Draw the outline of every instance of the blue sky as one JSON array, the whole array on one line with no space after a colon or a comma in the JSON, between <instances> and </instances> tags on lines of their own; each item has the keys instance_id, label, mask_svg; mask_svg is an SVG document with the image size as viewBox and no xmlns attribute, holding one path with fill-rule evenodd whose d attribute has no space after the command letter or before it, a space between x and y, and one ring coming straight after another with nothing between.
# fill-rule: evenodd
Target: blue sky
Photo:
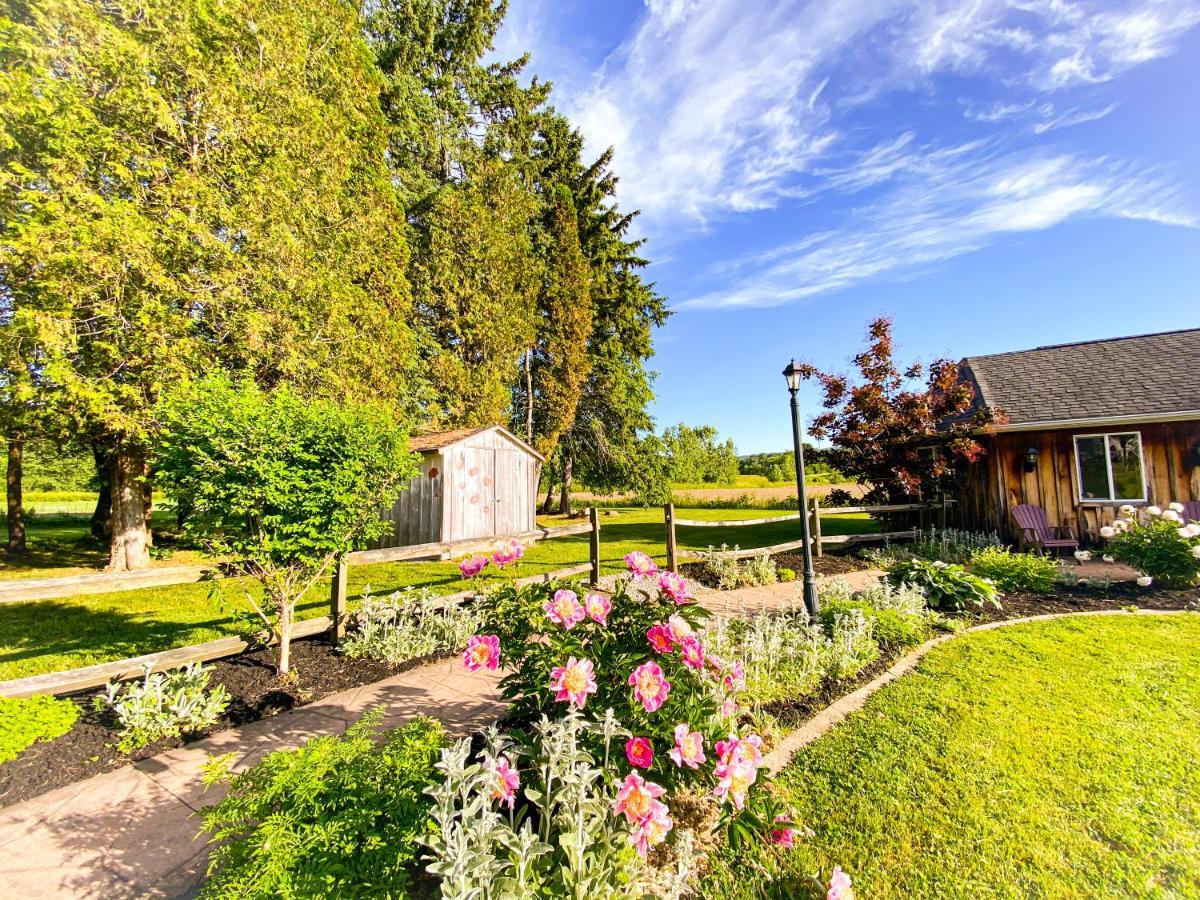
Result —
<instances>
[{"instance_id":1,"label":"blue sky","mask_svg":"<svg viewBox=\"0 0 1200 900\"><path fill-rule=\"evenodd\" d=\"M866 321L880 313L894 318L902 360L978 354L1056 343L1200 325L1200 0L1096 5L1057 0L952 0L918 3L841 0L801 3L742 0L511 0L510 16L497 42L501 56L531 50L533 71L555 83L555 103L581 127L592 151L613 145L621 204L644 211L637 224L653 263L650 275L677 312L657 336L657 422L713 423L744 452L784 449L791 443L786 390L780 372L791 356L842 371L860 346ZM807 415L815 414L815 390L802 395Z\"/></svg>"}]
</instances>

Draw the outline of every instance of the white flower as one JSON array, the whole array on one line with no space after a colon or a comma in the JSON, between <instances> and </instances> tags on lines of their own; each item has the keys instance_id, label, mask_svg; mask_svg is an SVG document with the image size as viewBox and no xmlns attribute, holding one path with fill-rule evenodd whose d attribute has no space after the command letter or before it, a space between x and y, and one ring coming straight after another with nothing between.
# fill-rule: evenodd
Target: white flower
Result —
<instances>
[{"instance_id":1,"label":"white flower","mask_svg":"<svg viewBox=\"0 0 1200 900\"><path fill-rule=\"evenodd\" d=\"M1115 559L1112 555L1106 554L1102 556L1102 560L1106 563L1114 563Z\"/></svg>"},{"instance_id":2,"label":"white flower","mask_svg":"<svg viewBox=\"0 0 1200 900\"><path fill-rule=\"evenodd\" d=\"M1128 520L1122 518L1118 518L1113 521L1112 526L1118 532L1123 533L1127 531L1131 524Z\"/></svg>"},{"instance_id":3,"label":"white flower","mask_svg":"<svg viewBox=\"0 0 1200 900\"><path fill-rule=\"evenodd\" d=\"M1104 526L1100 528L1099 533L1102 538L1109 539L1115 536L1117 532L1115 528L1111 526Z\"/></svg>"},{"instance_id":4,"label":"white flower","mask_svg":"<svg viewBox=\"0 0 1200 900\"><path fill-rule=\"evenodd\" d=\"M1189 533L1185 536L1188 538L1192 538L1200 536L1200 524L1192 522L1185 526L1183 530Z\"/></svg>"},{"instance_id":5,"label":"white flower","mask_svg":"<svg viewBox=\"0 0 1200 900\"><path fill-rule=\"evenodd\" d=\"M1151 576L1142 575L1137 578L1137 585L1144 588L1148 587L1152 584L1153 580Z\"/></svg>"},{"instance_id":6,"label":"white flower","mask_svg":"<svg viewBox=\"0 0 1200 900\"><path fill-rule=\"evenodd\" d=\"M1074 552L1075 559L1082 561L1087 561L1091 559L1091 555L1090 551L1084 550L1078 550Z\"/></svg>"},{"instance_id":7,"label":"white flower","mask_svg":"<svg viewBox=\"0 0 1200 900\"><path fill-rule=\"evenodd\" d=\"M1172 502L1168 504L1168 509L1177 513L1182 513L1184 510L1184 504L1177 502Z\"/></svg>"},{"instance_id":8,"label":"white flower","mask_svg":"<svg viewBox=\"0 0 1200 900\"><path fill-rule=\"evenodd\" d=\"M1180 523L1183 521L1179 513L1172 510L1168 510L1162 513L1162 519L1170 521Z\"/></svg>"},{"instance_id":9,"label":"white flower","mask_svg":"<svg viewBox=\"0 0 1200 900\"><path fill-rule=\"evenodd\" d=\"M1185 526L1177 529L1177 533L1179 537L1185 540L1191 537L1191 530L1189 526Z\"/></svg>"},{"instance_id":10,"label":"white flower","mask_svg":"<svg viewBox=\"0 0 1200 900\"><path fill-rule=\"evenodd\" d=\"M1118 510L1119 514L1123 517L1130 517L1134 516L1136 512L1135 507L1129 504L1121 505Z\"/></svg>"},{"instance_id":11,"label":"white flower","mask_svg":"<svg viewBox=\"0 0 1200 900\"><path fill-rule=\"evenodd\" d=\"M1200 559L1200 545L1196 545L1191 548L1191 553L1194 558Z\"/></svg>"},{"instance_id":12,"label":"white flower","mask_svg":"<svg viewBox=\"0 0 1200 900\"><path fill-rule=\"evenodd\" d=\"M1150 506L1146 507L1145 511L1147 515L1152 516L1159 516L1163 514L1161 508L1155 505Z\"/></svg>"}]
</instances>

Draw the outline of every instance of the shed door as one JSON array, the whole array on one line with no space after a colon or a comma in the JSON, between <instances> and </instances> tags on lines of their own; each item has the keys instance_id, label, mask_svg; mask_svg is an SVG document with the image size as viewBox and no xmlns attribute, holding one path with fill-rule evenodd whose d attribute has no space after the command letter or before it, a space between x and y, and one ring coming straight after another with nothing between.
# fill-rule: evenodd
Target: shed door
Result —
<instances>
[{"instance_id":1,"label":"shed door","mask_svg":"<svg viewBox=\"0 0 1200 900\"><path fill-rule=\"evenodd\" d=\"M489 448L460 447L457 451L458 461L456 465L458 472L456 499L453 510L454 516L449 540L458 540L491 536L496 533L495 478L495 451Z\"/></svg>"},{"instance_id":2,"label":"shed door","mask_svg":"<svg viewBox=\"0 0 1200 900\"><path fill-rule=\"evenodd\" d=\"M527 453L514 449L495 449L495 488L496 532L502 535L519 533L533 529L533 524L530 520L530 467L533 461Z\"/></svg>"}]
</instances>

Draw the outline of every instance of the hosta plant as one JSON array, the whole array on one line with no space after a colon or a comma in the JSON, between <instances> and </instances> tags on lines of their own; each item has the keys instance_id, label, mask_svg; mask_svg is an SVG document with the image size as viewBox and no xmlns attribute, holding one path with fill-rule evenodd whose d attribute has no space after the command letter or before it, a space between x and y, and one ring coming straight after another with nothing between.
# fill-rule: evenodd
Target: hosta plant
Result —
<instances>
[{"instance_id":1,"label":"hosta plant","mask_svg":"<svg viewBox=\"0 0 1200 900\"><path fill-rule=\"evenodd\" d=\"M121 726L117 746L125 754L165 737L172 737L201 730L215 723L229 704L229 694L223 685L208 688L212 669L194 662L184 668L162 673L152 673L148 667L141 682L107 684L105 695L97 697L95 702L98 709L110 708Z\"/></svg>"},{"instance_id":2,"label":"hosta plant","mask_svg":"<svg viewBox=\"0 0 1200 900\"><path fill-rule=\"evenodd\" d=\"M940 609L962 609L970 607L981 609L987 604L999 608L999 591L991 581L969 572L961 565L935 560L931 561L918 558L900 561L889 571L888 578L895 584L913 586L923 591L930 606Z\"/></svg>"},{"instance_id":3,"label":"hosta plant","mask_svg":"<svg viewBox=\"0 0 1200 900\"><path fill-rule=\"evenodd\" d=\"M1121 507L1120 516L1111 525L1101 529L1100 535L1107 540L1107 554L1139 571L1143 576L1164 587L1188 587L1200 581L1200 524L1183 522L1182 505L1174 502L1165 511L1154 506L1148 507L1140 513L1132 506Z\"/></svg>"}]
</instances>

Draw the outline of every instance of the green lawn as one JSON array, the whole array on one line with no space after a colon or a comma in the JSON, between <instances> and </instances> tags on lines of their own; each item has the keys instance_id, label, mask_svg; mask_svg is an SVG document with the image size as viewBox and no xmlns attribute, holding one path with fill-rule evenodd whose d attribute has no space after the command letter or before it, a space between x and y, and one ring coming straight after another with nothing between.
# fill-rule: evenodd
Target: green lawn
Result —
<instances>
[{"instance_id":1,"label":"green lawn","mask_svg":"<svg viewBox=\"0 0 1200 900\"><path fill-rule=\"evenodd\" d=\"M1200 615L1183 616L1079 618L1023 625L967 635L930 653L917 670L877 693L863 710L800 754L778 781L798 820L815 833L790 853L774 859L760 852L719 863L702 894L725 897L808 897L805 877L840 864L851 876L861 898L1092 897L1200 897Z\"/></svg>"},{"instance_id":2,"label":"green lawn","mask_svg":"<svg viewBox=\"0 0 1200 900\"><path fill-rule=\"evenodd\" d=\"M231 633L230 620L210 597L211 585L202 583L141 589L113 594L85 595L55 600L0 605L0 681L122 658L203 641ZM601 518L602 564L605 572L620 571L624 554L639 549L662 560L666 549L661 509L618 510ZM444 594L464 589L455 562L410 562L351 567L349 577L350 597L359 597L368 586L378 594L410 586L424 585ZM700 549L725 542L746 547L771 545L798 538L799 521L787 520L739 528L678 528L680 547ZM531 546L516 575L536 574L587 562L589 536L584 534L540 542ZM861 533L877 530L865 515L823 517L824 534ZM763 517L763 510L695 510L679 510L680 517L709 520ZM323 615L328 609L328 585L320 584L300 609L303 617ZM230 603L238 600L237 582L222 582L223 590ZM55 539L71 544L69 529L60 525ZM542 520L545 525L562 524L562 520L552 516ZM504 578L500 573L489 573L483 581ZM80 537L86 524L74 525Z\"/></svg>"}]
</instances>

